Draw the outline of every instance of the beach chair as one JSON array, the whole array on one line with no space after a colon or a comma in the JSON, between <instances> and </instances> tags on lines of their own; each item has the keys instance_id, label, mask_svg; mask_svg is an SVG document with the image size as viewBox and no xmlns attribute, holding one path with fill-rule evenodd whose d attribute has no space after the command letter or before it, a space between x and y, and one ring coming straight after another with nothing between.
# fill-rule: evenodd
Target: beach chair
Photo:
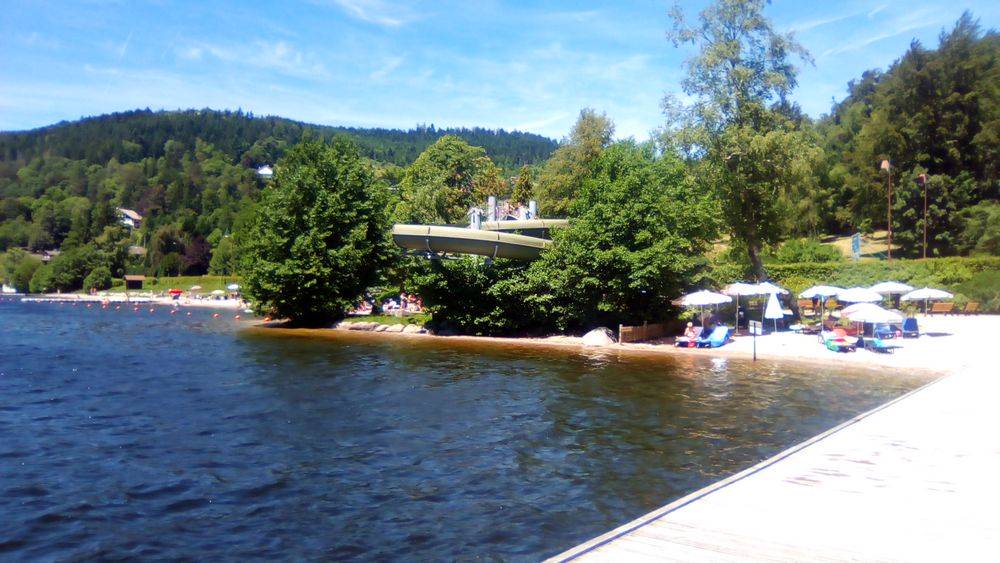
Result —
<instances>
[{"instance_id":1,"label":"beach chair","mask_svg":"<svg viewBox=\"0 0 1000 563\"><path fill-rule=\"evenodd\" d=\"M897 333L897 329L890 324L886 323L879 323L874 326L873 331L873 337L880 339L892 339L896 337Z\"/></svg>"},{"instance_id":2,"label":"beach chair","mask_svg":"<svg viewBox=\"0 0 1000 563\"><path fill-rule=\"evenodd\" d=\"M889 345L879 338L867 338L859 337L857 343L857 347L862 348L877 353L891 353L894 346Z\"/></svg>"},{"instance_id":3,"label":"beach chair","mask_svg":"<svg viewBox=\"0 0 1000 563\"><path fill-rule=\"evenodd\" d=\"M932 308L929 312L930 315L937 314L942 314L946 315L952 313L954 308L954 304L950 302L938 302L932 304Z\"/></svg>"},{"instance_id":4,"label":"beach chair","mask_svg":"<svg viewBox=\"0 0 1000 563\"><path fill-rule=\"evenodd\" d=\"M908 317L903 321L902 330L902 338L915 338L919 337L919 331L917 319L913 317Z\"/></svg>"},{"instance_id":5,"label":"beach chair","mask_svg":"<svg viewBox=\"0 0 1000 563\"><path fill-rule=\"evenodd\" d=\"M707 338L699 338L696 345L700 348L715 348L720 347L729 341L730 328L726 326L717 326L708 336Z\"/></svg>"},{"instance_id":6,"label":"beach chair","mask_svg":"<svg viewBox=\"0 0 1000 563\"><path fill-rule=\"evenodd\" d=\"M798 308L801 316L806 317L810 317L815 315L816 313L812 305L812 300L808 299L799 299L797 303Z\"/></svg>"},{"instance_id":7,"label":"beach chair","mask_svg":"<svg viewBox=\"0 0 1000 563\"><path fill-rule=\"evenodd\" d=\"M838 329L839 332L835 331L823 331L819 337L820 342L828 349L835 352L839 352L843 353L856 351L857 345L857 340L849 341L842 329Z\"/></svg>"},{"instance_id":8,"label":"beach chair","mask_svg":"<svg viewBox=\"0 0 1000 563\"><path fill-rule=\"evenodd\" d=\"M978 313L979 307L979 302L968 302L963 310L963 314L974 314Z\"/></svg>"}]
</instances>

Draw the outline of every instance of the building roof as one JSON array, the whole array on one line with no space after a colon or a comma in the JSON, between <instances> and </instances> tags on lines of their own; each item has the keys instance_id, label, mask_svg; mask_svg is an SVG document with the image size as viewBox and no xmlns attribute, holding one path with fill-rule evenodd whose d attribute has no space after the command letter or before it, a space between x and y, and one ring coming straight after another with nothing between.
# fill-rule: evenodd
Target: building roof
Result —
<instances>
[{"instance_id":1,"label":"building roof","mask_svg":"<svg viewBox=\"0 0 1000 563\"><path fill-rule=\"evenodd\" d=\"M124 278L125 281L143 281L145 280L145 276L143 275L125 275Z\"/></svg>"},{"instance_id":2,"label":"building roof","mask_svg":"<svg viewBox=\"0 0 1000 563\"><path fill-rule=\"evenodd\" d=\"M124 208L118 208L118 211L127 217L135 221L142 221L142 216L136 212L136 211Z\"/></svg>"},{"instance_id":3,"label":"building roof","mask_svg":"<svg viewBox=\"0 0 1000 563\"><path fill-rule=\"evenodd\" d=\"M263 165L257 169L257 173L262 176L273 176L273 169L267 165Z\"/></svg>"}]
</instances>

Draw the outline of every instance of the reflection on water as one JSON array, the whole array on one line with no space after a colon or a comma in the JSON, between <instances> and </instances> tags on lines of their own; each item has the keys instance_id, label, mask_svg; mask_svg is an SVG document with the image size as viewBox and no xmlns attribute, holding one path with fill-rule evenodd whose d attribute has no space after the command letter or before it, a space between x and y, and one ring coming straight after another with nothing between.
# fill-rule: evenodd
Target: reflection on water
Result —
<instances>
[{"instance_id":1,"label":"reflection on water","mask_svg":"<svg viewBox=\"0 0 1000 563\"><path fill-rule=\"evenodd\" d=\"M157 557L379 558L442 559L485 557L535 559L558 552L756 462L921 384L922 380L686 356L650 358L505 345L341 334L325 338L289 337L257 330L237 331L235 322L196 311L192 317L6 302L0 303L0 508L0 553L23 558Z\"/></svg>"}]
</instances>

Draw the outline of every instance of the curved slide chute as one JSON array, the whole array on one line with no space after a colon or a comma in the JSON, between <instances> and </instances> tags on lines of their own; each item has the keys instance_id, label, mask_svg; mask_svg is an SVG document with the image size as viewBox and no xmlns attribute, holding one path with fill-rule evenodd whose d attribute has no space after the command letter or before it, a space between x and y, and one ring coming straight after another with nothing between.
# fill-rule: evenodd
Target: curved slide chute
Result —
<instances>
[{"instance_id":1,"label":"curved slide chute","mask_svg":"<svg viewBox=\"0 0 1000 563\"><path fill-rule=\"evenodd\" d=\"M533 260L538 258L543 250L552 244L550 240L495 230L480 230L456 227L420 225L395 224L392 230L392 236L395 243L404 249L432 254L472 254L495 258L505 258L521 260ZM519 223L516 221L506 221L505 223ZM520 221L536 223L541 221Z\"/></svg>"},{"instance_id":2,"label":"curved slide chute","mask_svg":"<svg viewBox=\"0 0 1000 563\"><path fill-rule=\"evenodd\" d=\"M489 231L508 232L516 232L528 236L534 236L546 238L550 229L564 227L568 225L568 220L564 219L528 219L526 220L513 220L483 221L481 224L481 229Z\"/></svg>"}]
</instances>

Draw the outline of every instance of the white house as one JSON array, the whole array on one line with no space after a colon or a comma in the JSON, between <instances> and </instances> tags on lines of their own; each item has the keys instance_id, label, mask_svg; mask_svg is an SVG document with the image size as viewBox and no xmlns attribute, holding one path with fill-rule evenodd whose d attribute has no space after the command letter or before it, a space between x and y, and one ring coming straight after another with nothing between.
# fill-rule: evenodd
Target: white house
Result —
<instances>
[{"instance_id":1,"label":"white house","mask_svg":"<svg viewBox=\"0 0 1000 563\"><path fill-rule=\"evenodd\" d=\"M120 223L133 229L141 227L142 216L133 210L122 208L117 208Z\"/></svg>"},{"instance_id":2,"label":"white house","mask_svg":"<svg viewBox=\"0 0 1000 563\"><path fill-rule=\"evenodd\" d=\"M257 169L257 173L264 179L270 179L273 175L273 168L267 165L263 165Z\"/></svg>"}]
</instances>

